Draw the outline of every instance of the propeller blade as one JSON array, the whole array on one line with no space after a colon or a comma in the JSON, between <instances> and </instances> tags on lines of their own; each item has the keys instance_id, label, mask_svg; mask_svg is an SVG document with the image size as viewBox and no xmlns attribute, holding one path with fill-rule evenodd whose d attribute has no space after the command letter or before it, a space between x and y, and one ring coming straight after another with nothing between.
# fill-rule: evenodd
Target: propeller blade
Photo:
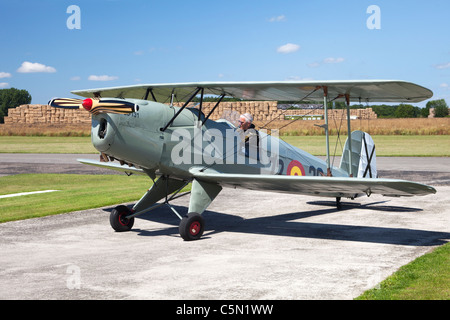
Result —
<instances>
[{"instance_id":1,"label":"propeller blade","mask_svg":"<svg viewBox=\"0 0 450 320\"><path fill-rule=\"evenodd\" d=\"M102 113L127 114L132 113L138 111L138 105L124 100L109 99L89 98L83 100L79 99L65 98L54 98L48 102L48 105L58 108L71 109L84 109L94 115Z\"/></svg>"},{"instance_id":2,"label":"propeller blade","mask_svg":"<svg viewBox=\"0 0 450 320\"><path fill-rule=\"evenodd\" d=\"M104 99L97 100L92 98L92 105L89 111L94 114L105 113L123 114L127 114L132 113L138 111L138 106L135 104L124 100ZM84 107L84 105L87 99L83 103Z\"/></svg>"},{"instance_id":3,"label":"propeller blade","mask_svg":"<svg viewBox=\"0 0 450 320\"><path fill-rule=\"evenodd\" d=\"M48 105L52 106L52 107L68 109L78 109L82 108L82 106L83 100L79 99L65 98L54 98L48 102Z\"/></svg>"}]
</instances>

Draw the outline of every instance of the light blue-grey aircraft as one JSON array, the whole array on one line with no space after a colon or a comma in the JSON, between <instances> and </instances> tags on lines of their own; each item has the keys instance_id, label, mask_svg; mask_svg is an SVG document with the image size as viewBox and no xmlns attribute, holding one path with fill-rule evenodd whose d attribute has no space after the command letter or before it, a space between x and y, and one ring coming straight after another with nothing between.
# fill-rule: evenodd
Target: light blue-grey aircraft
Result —
<instances>
[{"instance_id":1,"label":"light blue-grey aircraft","mask_svg":"<svg viewBox=\"0 0 450 320\"><path fill-rule=\"evenodd\" d=\"M432 91L410 82L391 80L361 80L356 81L294 81L272 82L207 82L139 85L83 90L71 92L88 99L54 98L49 103L52 107L85 109L92 114L92 125L91 136L93 145L100 153L100 161L79 159L81 163L92 165L132 174L148 175L153 181L153 185L130 210L122 204L111 211L110 220L112 228L117 231L128 231L133 227L134 217L165 204L180 218L179 233L184 240L196 240L202 236L205 226L202 214L222 189L228 187L291 193L334 198L339 209L342 196L353 199L362 195L381 194L387 196L407 196L431 194L437 192L433 187L409 181L377 178L373 139L366 133L359 131L350 132L349 102L419 102L432 97ZM293 146L262 130L241 130L231 119L211 120L210 116L225 97L232 97L245 100L282 101L298 102L304 99L323 102L324 109L326 157L325 161ZM327 107L329 100L342 99L347 103L348 135L339 167L330 166ZM187 193L180 193L189 182L191 186L188 214L182 216L169 202ZM217 102L207 115L202 110L204 97L212 95L217 96ZM192 102L195 97L200 103L192 108ZM174 106L174 100L184 103L180 106Z\"/></svg>"}]
</instances>

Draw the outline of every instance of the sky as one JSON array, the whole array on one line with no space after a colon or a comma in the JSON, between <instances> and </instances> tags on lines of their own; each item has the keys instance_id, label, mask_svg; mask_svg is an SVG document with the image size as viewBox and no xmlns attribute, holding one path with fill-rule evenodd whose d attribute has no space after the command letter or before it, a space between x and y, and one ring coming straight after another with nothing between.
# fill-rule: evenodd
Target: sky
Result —
<instances>
[{"instance_id":1,"label":"sky","mask_svg":"<svg viewBox=\"0 0 450 320\"><path fill-rule=\"evenodd\" d=\"M69 92L75 90L139 84L210 81L349 80L370 79L403 80L416 83L433 91L434 95L430 100L443 99L450 105L450 1L446 0L389 0L318 0L314 1L292 0L229 0L189 1L97 0L83 1L69 0L0 0L0 88L28 89L32 97L32 103L45 104L53 97L77 97ZM426 101L414 105L424 107Z\"/></svg>"}]
</instances>

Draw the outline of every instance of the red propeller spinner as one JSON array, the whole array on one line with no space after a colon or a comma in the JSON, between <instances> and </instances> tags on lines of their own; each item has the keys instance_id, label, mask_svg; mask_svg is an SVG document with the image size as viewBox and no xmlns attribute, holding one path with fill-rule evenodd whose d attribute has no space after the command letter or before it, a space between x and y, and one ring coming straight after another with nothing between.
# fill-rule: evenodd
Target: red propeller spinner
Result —
<instances>
[{"instance_id":1,"label":"red propeller spinner","mask_svg":"<svg viewBox=\"0 0 450 320\"><path fill-rule=\"evenodd\" d=\"M90 98L86 98L88 99L83 100L82 105L83 106L85 110L90 111L93 105L93 100Z\"/></svg>"}]
</instances>

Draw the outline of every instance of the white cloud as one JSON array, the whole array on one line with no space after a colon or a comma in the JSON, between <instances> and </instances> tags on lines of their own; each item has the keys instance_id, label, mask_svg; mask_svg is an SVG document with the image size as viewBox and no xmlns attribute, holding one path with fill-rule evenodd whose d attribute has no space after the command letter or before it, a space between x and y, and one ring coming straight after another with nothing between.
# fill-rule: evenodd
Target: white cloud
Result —
<instances>
[{"instance_id":1,"label":"white cloud","mask_svg":"<svg viewBox=\"0 0 450 320\"><path fill-rule=\"evenodd\" d=\"M449 84L445 83L441 83L440 86L442 88L449 88Z\"/></svg>"},{"instance_id":2,"label":"white cloud","mask_svg":"<svg viewBox=\"0 0 450 320\"><path fill-rule=\"evenodd\" d=\"M9 83L4 82L0 82L0 88L5 88L9 86Z\"/></svg>"},{"instance_id":3,"label":"white cloud","mask_svg":"<svg viewBox=\"0 0 450 320\"><path fill-rule=\"evenodd\" d=\"M440 69L445 69L450 68L450 62L442 64L440 64L435 66L435 68Z\"/></svg>"},{"instance_id":4,"label":"white cloud","mask_svg":"<svg viewBox=\"0 0 450 320\"><path fill-rule=\"evenodd\" d=\"M320 63L318 62L312 62L314 63L310 63L309 62L308 67L313 68L319 67L320 65Z\"/></svg>"},{"instance_id":5,"label":"white cloud","mask_svg":"<svg viewBox=\"0 0 450 320\"><path fill-rule=\"evenodd\" d=\"M22 63L22 64L17 70L17 72L22 73L36 73L40 72L45 73L52 73L57 72L55 68L38 63L33 63L26 61Z\"/></svg>"},{"instance_id":6,"label":"white cloud","mask_svg":"<svg viewBox=\"0 0 450 320\"><path fill-rule=\"evenodd\" d=\"M340 63L344 61L344 58L340 57L339 58L329 57L330 58L325 58L323 61L323 63L328 64Z\"/></svg>"},{"instance_id":7,"label":"white cloud","mask_svg":"<svg viewBox=\"0 0 450 320\"><path fill-rule=\"evenodd\" d=\"M88 80L95 81L111 81L116 80L119 78L116 76L100 75L101 76L95 75L90 75L88 78Z\"/></svg>"},{"instance_id":8,"label":"white cloud","mask_svg":"<svg viewBox=\"0 0 450 320\"><path fill-rule=\"evenodd\" d=\"M284 15L280 15L280 16L273 17L269 19L269 22L282 22L286 21L286 17Z\"/></svg>"},{"instance_id":9,"label":"white cloud","mask_svg":"<svg viewBox=\"0 0 450 320\"><path fill-rule=\"evenodd\" d=\"M0 72L0 78L7 78L11 77L11 74L6 72Z\"/></svg>"},{"instance_id":10,"label":"white cloud","mask_svg":"<svg viewBox=\"0 0 450 320\"><path fill-rule=\"evenodd\" d=\"M284 45L277 48L277 52L279 53L286 54L295 52L299 50L300 48L300 46L296 44L288 43Z\"/></svg>"},{"instance_id":11,"label":"white cloud","mask_svg":"<svg viewBox=\"0 0 450 320\"><path fill-rule=\"evenodd\" d=\"M73 76L75 77L71 77L70 80L75 81L81 80L81 77L79 76Z\"/></svg>"}]
</instances>

